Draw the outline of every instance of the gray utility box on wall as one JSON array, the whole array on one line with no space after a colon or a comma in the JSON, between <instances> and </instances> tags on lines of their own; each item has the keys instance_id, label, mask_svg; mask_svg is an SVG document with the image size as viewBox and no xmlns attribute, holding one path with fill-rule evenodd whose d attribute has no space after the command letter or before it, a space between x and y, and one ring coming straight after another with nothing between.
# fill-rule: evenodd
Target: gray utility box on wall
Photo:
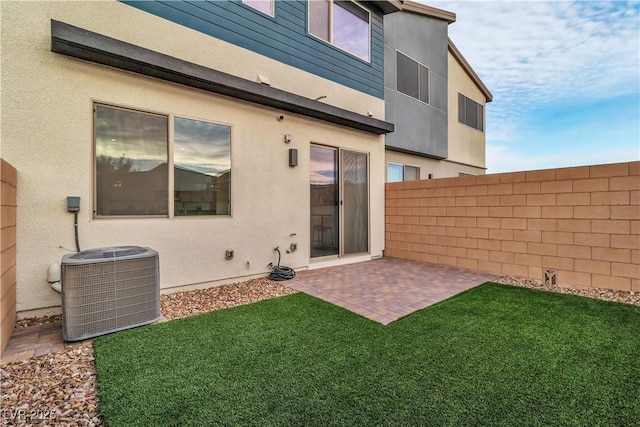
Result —
<instances>
[{"instance_id":1,"label":"gray utility box on wall","mask_svg":"<svg viewBox=\"0 0 640 427\"><path fill-rule=\"evenodd\" d=\"M93 249L63 256L61 264L63 329L63 340L68 341L77 341L155 322L160 318L159 255L154 249L131 246L123 246Z\"/></svg>"}]
</instances>

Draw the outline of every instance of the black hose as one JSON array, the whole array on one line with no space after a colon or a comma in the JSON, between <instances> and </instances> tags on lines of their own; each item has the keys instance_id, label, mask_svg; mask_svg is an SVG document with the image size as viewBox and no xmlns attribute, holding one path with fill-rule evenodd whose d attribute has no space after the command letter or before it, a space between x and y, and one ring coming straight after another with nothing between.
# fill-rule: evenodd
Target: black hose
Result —
<instances>
[{"instance_id":1,"label":"black hose","mask_svg":"<svg viewBox=\"0 0 640 427\"><path fill-rule=\"evenodd\" d=\"M77 252L80 252L79 238L78 227L78 211L74 212L74 220L75 236L75 240L76 248Z\"/></svg>"},{"instance_id":2,"label":"black hose","mask_svg":"<svg viewBox=\"0 0 640 427\"><path fill-rule=\"evenodd\" d=\"M268 277L271 280L276 281L280 281L289 280L294 278L296 274L292 268L284 266L280 266L281 254L278 247L274 249L278 254L278 264L272 270Z\"/></svg>"}]
</instances>

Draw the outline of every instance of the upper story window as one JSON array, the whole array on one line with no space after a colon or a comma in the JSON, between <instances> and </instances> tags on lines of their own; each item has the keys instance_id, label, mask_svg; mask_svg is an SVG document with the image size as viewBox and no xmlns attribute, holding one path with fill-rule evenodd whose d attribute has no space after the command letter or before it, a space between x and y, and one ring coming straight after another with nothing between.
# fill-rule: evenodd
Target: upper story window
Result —
<instances>
[{"instance_id":1,"label":"upper story window","mask_svg":"<svg viewBox=\"0 0 640 427\"><path fill-rule=\"evenodd\" d=\"M394 163L387 163L387 182L393 182L412 181L420 179L420 168L418 167Z\"/></svg>"},{"instance_id":2,"label":"upper story window","mask_svg":"<svg viewBox=\"0 0 640 427\"><path fill-rule=\"evenodd\" d=\"M397 51L397 91L429 104L429 72L428 68L407 56Z\"/></svg>"},{"instance_id":3,"label":"upper story window","mask_svg":"<svg viewBox=\"0 0 640 427\"><path fill-rule=\"evenodd\" d=\"M346 51L364 60L369 62L371 58L370 47L370 12L351 1L327 0L314 0L309 2L309 33Z\"/></svg>"},{"instance_id":4,"label":"upper story window","mask_svg":"<svg viewBox=\"0 0 640 427\"><path fill-rule=\"evenodd\" d=\"M273 17L275 14L275 0L242 0L243 3L255 9L268 15Z\"/></svg>"},{"instance_id":5,"label":"upper story window","mask_svg":"<svg viewBox=\"0 0 640 427\"><path fill-rule=\"evenodd\" d=\"M100 217L127 216L157 216L230 215L230 127L201 121L96 104L95 109L95 216ZM169 130L169 121L173 119L173 135ZM173 179L169 179L171 167L173 171ZM173 157L168 156L173 151Z\"/></svg>"},{"instance_id":6,"label":"upper story window","mask_svg":"<svg viewBox=\"0 0 640 427\"><path fill-rule=\"evenodd\" d=\"M484 120L484 106L459 93L458 96L458 110L459 122L465 124L478 130L483 132Z\"/></svg>"}]
</instances>

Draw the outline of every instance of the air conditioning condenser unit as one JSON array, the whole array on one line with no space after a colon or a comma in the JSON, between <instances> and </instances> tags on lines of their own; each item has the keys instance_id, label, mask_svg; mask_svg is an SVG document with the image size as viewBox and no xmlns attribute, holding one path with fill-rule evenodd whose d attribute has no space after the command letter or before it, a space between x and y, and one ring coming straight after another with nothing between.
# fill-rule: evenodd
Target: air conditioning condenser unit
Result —
<instances>
[{"instance_id":1,"label":"air conditioning condenser unit","mask_svg":"<svg viewBox=\"0 0 640 427\"><path fill-rule=\"evenodd\" d=\"M160 318L159 255L154 249L132 246L121 246L93 249L63 256L61 264L63 330L63 340L68 341L77 341L155 322Z\"/></svg>"}]
</instances>

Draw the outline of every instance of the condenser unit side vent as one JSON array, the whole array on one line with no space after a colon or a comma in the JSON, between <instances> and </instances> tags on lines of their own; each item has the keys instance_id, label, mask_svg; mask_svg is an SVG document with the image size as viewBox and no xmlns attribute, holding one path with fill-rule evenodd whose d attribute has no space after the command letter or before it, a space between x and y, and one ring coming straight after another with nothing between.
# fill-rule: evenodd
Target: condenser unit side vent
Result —
<instances>
[{"instance_id":1,"label":"condenser unit side vent","mask_svg":"<svg viewBox=\"0 0 640 427\"><path fill-rule=\"evenodd\" d=\"M75 254L64 256L61 263L63 327L63 340L68 341L78 341L155 322L160 318L159 256L157 252L149 248L127 246L92 249Z\"/></svg>"}]
</instances>

